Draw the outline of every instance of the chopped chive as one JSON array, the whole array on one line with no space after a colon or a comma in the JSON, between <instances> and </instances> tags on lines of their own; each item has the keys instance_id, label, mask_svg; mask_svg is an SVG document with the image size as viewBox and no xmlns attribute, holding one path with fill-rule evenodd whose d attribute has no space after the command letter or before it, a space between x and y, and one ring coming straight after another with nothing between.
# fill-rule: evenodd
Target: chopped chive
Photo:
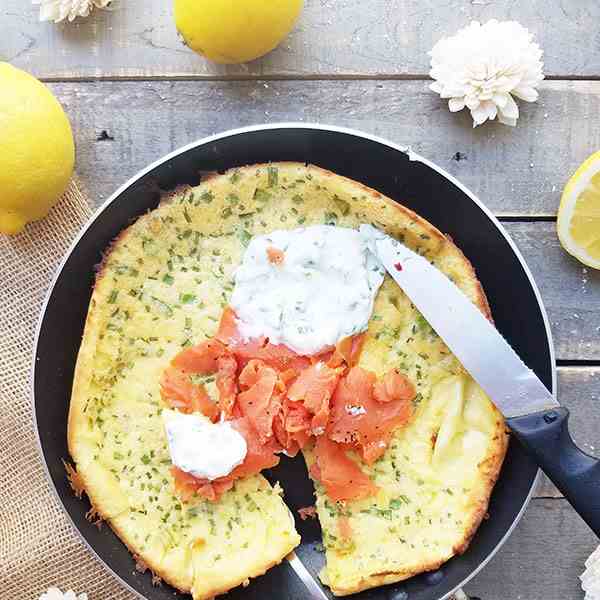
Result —
<instances>
[{"instance_id":1,"label":"chopped chive","mask_svg":"<svg viewBox=\"0 0 600 600\"><path fill-rule=\"evenodd\" d=\"M171 316L174 314L171 306L158 298L154 296L151 296L152 300L158 304L163 310L167 316Z\"/></svg>"},{"instance_id":2,"label":"chopped chive","mask_svg":"<svg viewBox=\"0 0 600 600\"><path fill-rule=\"evenodd\" d=\"M248 246L249 243L252 238L252 236L248 231L244 229L240 229L238 233L238 236L240 240L244 246Z\"/></svg>"},{"instance_id":3,"label":"chopped chive","mask_svg":"<svg viewBox=\"0 0 600 600\"><path fill-rule=\"evenodd\" d=\"M269 201L271 199L271 195L268 191L258 188L257 187L254 194L254 198L256 201L265 203Z\"/></svg>"},{"instance_id":4,"label":"chopped chive","mask_svg":"<svg viewBox=\"0 0 600 600\"><path fill-rule=\"evenodd\" d=\"M181 293L179 299L182 304L188 304L194 302L196 299L196 295L191 293Z\"/></svg>"},{"instance_id":5,"label":"chopped chive","mask_svg":"<svg viewBox=\"0 0 600 600\"><path fill-rule=\"evenodd\" d=\"M343 216L346 216L350 211L350 207L349 203L343 200L337 196L334 196L334 201L336 205L340 211Z\"/></svg>"},{"instance_id":6,"label":"chopped chive","mask_svg":"<svg viewBox=\"0 0 600 600\"><path fill-rule=\"evenodd\" d=\"M268 167L267 171L268 173L268 185L269 187L273 187L277 185L278 183L278 168L274 167Z\"/></svg>"}]
</instances>

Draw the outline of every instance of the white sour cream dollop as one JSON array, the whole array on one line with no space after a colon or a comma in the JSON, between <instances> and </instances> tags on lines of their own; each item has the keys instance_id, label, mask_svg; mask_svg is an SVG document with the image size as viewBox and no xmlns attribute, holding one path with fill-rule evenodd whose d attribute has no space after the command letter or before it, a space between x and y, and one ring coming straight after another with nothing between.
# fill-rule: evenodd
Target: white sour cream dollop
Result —
<instances>
[{"instance_id":1,"label":"white sour cream dollop","mask_svg":"<svg viewBox=\"0 0 600 600\"><path fill-rule=\"evenodd\" d=\"M208 418L198 414L187 414L165 409L162 413L172 464L197 478L212 480L228 475L237 466L243 463L247 453L247 445L244 437L227 422L212 423Z\"/></svg>"},{"instance_id":2,"label":"white sour cream dollop","mask_svg":"<svg viewBox=\"0 0 600 600\"><path fill-rule=\"evenodd\" d=\"M253 238L247 248L241 265L237 270L231 304L237 316L240 333L247 338L266 336L273 344L284 344L301 355L313 355L346 337L366 330L373 310L374 299L384 278L384 270L375 256L368 250L366 240L359 232L353 229L323 225L277 231ZM270 262L268 252L269 248L283 252L282 262Z\"/></svg>"}]
</instances>

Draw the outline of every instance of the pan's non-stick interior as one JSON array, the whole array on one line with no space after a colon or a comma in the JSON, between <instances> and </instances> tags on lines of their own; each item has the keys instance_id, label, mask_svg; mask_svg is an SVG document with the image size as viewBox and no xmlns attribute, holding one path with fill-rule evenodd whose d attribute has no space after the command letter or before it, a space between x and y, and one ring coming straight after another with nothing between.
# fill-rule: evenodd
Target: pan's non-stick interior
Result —
<instances>
[{"instance_id":1,"label":"pan's non-stick interior","mask_svg":"<svg viewBox=\"0 0 600 600\"><path fill-rule=\"evenodd\" d=\"M99 530L84 518L90 504L74 497L66 480L62 459L67 459L66 426L72 378L94 277L94 268L111 240L134 219L157 205L161 189L168 189L180 183L199 181L199 173L259 162L288 160L310 162L362 182L409 206L453 238L474 265L489 298L496 324L527 364L531 366L548 387L552 387L551 351L541 308L529 280L513 249L493 222L468 195L435 170L382 143L347 132L297 127L281 127L233 134L202 143L160 164L131 184L95 218L66 261L51 294L42 320L36 353L34 380L35 410L43 454L58 494L77 528L101 559L123 580L142 595L151 600L173 600L173 591L169 586L153 587L150 575L137 573L129 552L107 526ZM418 576L406 582L358 594L356 600L437 600L468 578L496 548L510 529L526 501L536 474L536 466L515 442L511 442L500 480L496 486L489 509L490 518L484 521L466 553L449 561L438 573ZM230 600L305 599L307 593L288 565L282 564L251 583L250 587L230 592ZM284 461L270 477L282 481L291 511L313 503L312 490L301 457ZM297 553L314 574L323 563L318 523L312 520L297 523L304 539Z\"/></svg>"}]
</instances>

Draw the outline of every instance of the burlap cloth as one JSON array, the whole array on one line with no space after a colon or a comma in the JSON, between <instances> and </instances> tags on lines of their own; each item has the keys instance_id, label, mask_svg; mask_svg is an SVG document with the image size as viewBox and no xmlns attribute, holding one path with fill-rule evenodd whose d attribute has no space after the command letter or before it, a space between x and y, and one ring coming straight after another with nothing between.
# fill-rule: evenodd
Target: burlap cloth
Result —
<instances>
[{"instance_id":1,"label":"burlap cloth","mask_svg":"<svg viewBox=\"0 0 600 600\"><path fill-rule=\"evenodd\" d=\"M90 553L80 540L51 492L38 451L32 416L30 392L30 370L35 330L42 303L55 270L72 240L92 213L90 205L78 182L73 182L60 202L43 221L28 226L23 234L13 237L0 235L0 598L8 600L37 600L40 594L52 586L88 593L89 600L132 600L137 597L122 587Z\"/></svg>"}]
</instances>

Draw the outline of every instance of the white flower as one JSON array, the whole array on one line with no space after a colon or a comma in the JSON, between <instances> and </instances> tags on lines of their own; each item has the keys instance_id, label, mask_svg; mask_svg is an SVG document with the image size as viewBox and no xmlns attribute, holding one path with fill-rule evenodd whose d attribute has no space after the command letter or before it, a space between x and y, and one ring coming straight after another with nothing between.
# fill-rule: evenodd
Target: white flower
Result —
<instances>
[{"instance_id":1,"label":"white flower","mask_svg":"<svg viewBox=\"0 0 600 600\"><path fill-rule=\"evenodd\" d=\"M436 81L429 87L449 102L449 110L456 113L466 106L471 112L474 127L497 117L501 123L514 126L519 115L519 110L513 96L529 102L537 101L538 95L536 88L543 79L542 51L528 30L515 21L500 22L491 20L484 24L474 21L451 37L440 39L430 52L431 60L430 76Z\"/></svg>"},{"instance_id":2,"label":"white flower","mask_svg":"<svg viewBox=\"0 0 600 600\"><path fill-rule=\"evenodd\" d=\"M51 587L48 591L44 593L40 596L39 600L88 600L87 594L83 593L77 596L72 590L70 590L64 593L59 589L55 587Z\"/></svg>"},{"instance_id":3,"label":"white flower","mask_svg":"<svg viewBox=\"0 0 600 600\"><path fill-rule=\"evenodd\" d=\"M67 19L72 22L76 17L87 17L94 7L101 8L105 8L110 4L112 0L32 0L33 4L40 5L40 21L53 21L57 23Z\"/></svg>"},{"instance_id":4,"label":"white flower","mask_svg":"<svg viewBox=\"0 0 600 600\"><path fill-rule=\"evenodd\" d=\"M587 560L585 564L586 569L584 573L580 576L582 589L586 592L585 600L600 600L600 547L598 547Z\"/></svg>"}]
</instances>

